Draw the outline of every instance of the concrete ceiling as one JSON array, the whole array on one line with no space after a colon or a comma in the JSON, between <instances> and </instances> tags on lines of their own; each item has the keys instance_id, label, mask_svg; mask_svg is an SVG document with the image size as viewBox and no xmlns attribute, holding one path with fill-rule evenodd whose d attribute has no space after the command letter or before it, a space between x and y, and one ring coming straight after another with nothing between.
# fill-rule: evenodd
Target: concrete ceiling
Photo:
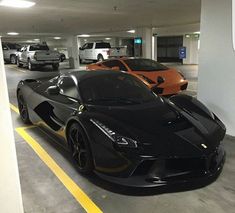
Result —
<instances>
[{"instance_id":1,"label":"concrete ceiling","mask_svg":"<svg viewBox=\"0 0 235 213\"><path fill-rule=\"evenodd\" d=\"M31 0L37 3L35 6L29 9L18 9L14 8L0 7L0 32L2 36L5 36L7 32L13 31L18 32L22 35L39 35L43 36L54 35L74 35L86 33L114 32L124 30L145 26L160 27L198 23L200 22L201 0Z\"/></svg>"}]
</instances>

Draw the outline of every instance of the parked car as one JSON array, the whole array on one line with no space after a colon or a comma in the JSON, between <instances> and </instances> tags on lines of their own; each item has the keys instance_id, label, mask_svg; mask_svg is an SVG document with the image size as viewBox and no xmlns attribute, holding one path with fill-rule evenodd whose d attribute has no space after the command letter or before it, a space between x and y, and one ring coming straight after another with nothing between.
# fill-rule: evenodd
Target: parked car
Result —
<instances>
[{"instance_id":1,"label":"parked car","mask_svg":"<svg viewBox=\"0 0 235 213\"><path fill-rule=\"evenodd\" d=\"M80 49L79 47L79 53L80 61L81 63L84 59L85 60L102 61L111 57L117 57L126 56L126 48L124 47L113 47L112 49L110 43L104 42L90 42L92 43L88 43L84 44Z\"/></svg>"},{"instance_id":2,"label":"parked car","mask_svg":"<svg viewBox=\"0 0 235 213\"><path fill-rule=\"evenodd\" d=\"M87 65L87 70L95 70L106 69L119 70L123 71L140 76L144 81L148 83L150 88L156 93L160 95L172 95L177 94L181 91L186 90L188 85L188 81L185 78L182 73L173 68L169 68L166 66L161 64L156 61L150 59L136 58L118 58L116 59L112 59L101 62L93 64Z\"/></svg>"},{"instance_id":3,"label":"parked car","mask_svg":"<svg viewBox=\"0 0 235 213\"><path fill-rule=\"evenodd\" d=\"M57 51L51 51L47 45L43 44L32 44L34 45L29 45L22 48L21 49L17 54L17 65L18 67L27 66L29 70L33 70L35 67L39 67L47 65L52 65L53 69L54 70L58 70L60 61L60 53Z\"/></svg>"},{"instance_id":4,"label":"parked car","mask_svg":"<svg viewBox=\"0 0 235 213\"><path fill-rule=\"evenodd\" d=\"M2 47L3 51L4 61L8 63L15 64L16 64L16 58L17 50L21 48L22 47L18 44L12 43L2 43Z\"/></svg>"},{"instance_id":5,"label":"parked car","mask_svg":"<svg viewBox=\"0 0 235 213\"><path fill-rule=\"evenodd\" d=\"M156 95L139 79L127 73L114 71L81 71L67 73L48 80L29 79L19 82L17 89L17 96L20 115L24 123L31 123L43 126L59 137L58 142L69 150L74 163L79 172L88 174L93 171L104 179L124 185L145 187L160 186L180 182L184 183L192 181L216 177L222 169L225 159L225 152L221 144L226 132L224 124L205 106L195 98L184 95L179 95L166 99Z\"/></svg>"}]
</instances>

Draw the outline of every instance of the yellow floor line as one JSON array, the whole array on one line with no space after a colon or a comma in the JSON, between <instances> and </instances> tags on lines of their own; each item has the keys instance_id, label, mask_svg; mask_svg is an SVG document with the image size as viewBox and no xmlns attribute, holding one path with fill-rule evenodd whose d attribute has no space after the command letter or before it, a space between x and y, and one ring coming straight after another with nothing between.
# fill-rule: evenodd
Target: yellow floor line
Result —
<instances>
[{"instance_id":1,"label":"yellow floor line","mask_svg":"<svg viewBox=\"0 0 235 213\"><path fill-rule=\"evenodd\" d=\"M11 67L10 65L10 68L23 73L26 73L26 71L20 68L16 67L13 67L16 65L12 65Z\"/></svg>"},{"instance_id":2,"label":"yellow floor line","mask_svg":"<svg viewBox=\"0 0 235 213\"><path fill-rule=\"evenodd\" d=\"M19 114L19 111L17 107L10 103L10 108L15 112L18 114Z\"/></svg>"},{"instance_id":3,"label":"yellow floor line","mask_svg":"<svg viewBox=\"0 0 235 213\"><path fill-rule=\"evenodd\" d=\"M57 177L61 182L74 197L88 213L102 213L101 209L99 209L96 205L83 191L64 171L53 159L42 147L38 142L27 133L25 127L18 127L20 128L16 128L17 133L26 141L40 158L50 169Z\"/></svg>"},{"instance_id":4,"label":"yellow floor line","mask_svg":"<svg viewBox=\"0 0 235 213\"><path fill-rule=\"evenodd\" d=\"M35 152L39 157L48 167L56 176L67 189L88 213L102 213L102 211L83 191L64 171L54 160L43 148L39 143L26 132L27 129L35 127L36 126L29 126L25 127L20 127L15 129L18 134L22 137ZM10 104L10 108L15 112L19 114L19 111L17 107L12 104Z\"/></svg>"}]
</instances>

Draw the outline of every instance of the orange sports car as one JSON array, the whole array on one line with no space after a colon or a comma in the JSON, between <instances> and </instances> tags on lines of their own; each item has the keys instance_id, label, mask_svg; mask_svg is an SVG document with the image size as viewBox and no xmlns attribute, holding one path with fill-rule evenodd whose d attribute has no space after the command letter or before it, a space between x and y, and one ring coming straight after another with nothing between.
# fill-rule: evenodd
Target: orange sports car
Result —
<instances>
[{"instance_id":1,"label":"orange sports car","mask_svg":"<svg viewBox=\"0 0 235 213\"><path fill-rule=\"evenodd\" d=\"M136 58L119 58L117 59L112 59L88 65L86 70L99 70L108 69L125 71L132 74L139 76L144 82L146 84L156 93L160 95L167 95L165 96L177 94L181 91L186 90L188 85L188 81L185 78L180 72L175 69L167 67L161 64L156 61L150 59Z\"/></svg>"}]
</instances>

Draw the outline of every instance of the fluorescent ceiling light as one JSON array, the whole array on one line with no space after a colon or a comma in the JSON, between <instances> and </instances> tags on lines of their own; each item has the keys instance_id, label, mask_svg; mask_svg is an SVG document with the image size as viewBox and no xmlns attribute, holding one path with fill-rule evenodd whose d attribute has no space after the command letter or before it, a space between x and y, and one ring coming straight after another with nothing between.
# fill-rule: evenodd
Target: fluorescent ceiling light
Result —
<instances>
[{"instance_id":1,"label":"fluorescent ceiling light","mask_svg":"<svg viewBox=\"0 0 235 213\"><path fill-rule=\"evenodd\" d=\"M194 32L194 34L200 34L200 30L199 32Z\"/></svg>"},{"instance_id":2,"label":"fluorescent ceiling light","mask_svg":"<svg viewBox=\"0 0 235 213\"><path fill-rule=\"evenodd\" d=\"M90 37L90 35L86 34L82 34L77 36L81 37Z\"/></svg>"},{"instance_id":3,"label":"fluorescent ceiling light","mask_svg":"<svg viewBox=\"0 0 235 213\"><path fill-rule=\"evenodd\" d=\"M40 39L34 39L34 41L40 41Z\"/></svg>"},{"instance_id":4,"label":"fluorescent ceiling light","mask_svg":"<svg viewBox=\"0 0 235 213\"><path fill-rule=\"evenodd\" d=\"M135 33L135 30L128 30L130 31L126 31L129 33Z\"/></svg>"},{"instance_id":5,"label":"fluorescent ceiling light","mask_svg":"<svg viewBox=\"0 0 235 213\"><path fill-rule=\"evenodd\" d=\"M3 0L0 2L0 6L12 7L21 8L27 8L31 7L35 5L35 2L28 1L22 0Z\"/></svg>"},{"instance_id":6,"label":"fluorescent ceiling light","mask_svg":"<svg viewBox=\"0 0 235 213\"><path fill-rule=\"evenodd\" d=\"M111 40L111 38L105 38L105 40Z\"/></svg>"},{"instance_id":7,"label":"fluorescent ceiling light","mask_svg":"<svg viewBox=\"0 0 235 213\"><path fill-rule=\"evenodd\" d=\"M54 37L55 40L60 40L62 38L60 37Z\"/></svg>"},{"instance_id":8,"label":"fluorescent ceiling light","mask_svg":"<svg viewBox=\"0 0 235 213\"><path fill-rule=\"evenodd\" d=\"M19 33L15 32L9 32L6 34L11 35L19 35Z\"/></svg>"},{"instance_id":9,"label":"fluorescent ceiling light","mask_svg":"<svg viewBox=\"0 0 235 213\"><path fill-rule=\"evenodd\" d=\"M28 40L25 42L29 43L33 43L33 41L32 40Z\"/></svg>"},{"instance_id":10,"label":"fluorescent ceiling light","mask_svg":"<svg viewBox=\"0 0 235 213\"><path fill-rule=\"evenodd\" d=\"M190 38L191 37L190 34L186 34L185 36L186 38Z\"/></svg>"}]
</instances>

